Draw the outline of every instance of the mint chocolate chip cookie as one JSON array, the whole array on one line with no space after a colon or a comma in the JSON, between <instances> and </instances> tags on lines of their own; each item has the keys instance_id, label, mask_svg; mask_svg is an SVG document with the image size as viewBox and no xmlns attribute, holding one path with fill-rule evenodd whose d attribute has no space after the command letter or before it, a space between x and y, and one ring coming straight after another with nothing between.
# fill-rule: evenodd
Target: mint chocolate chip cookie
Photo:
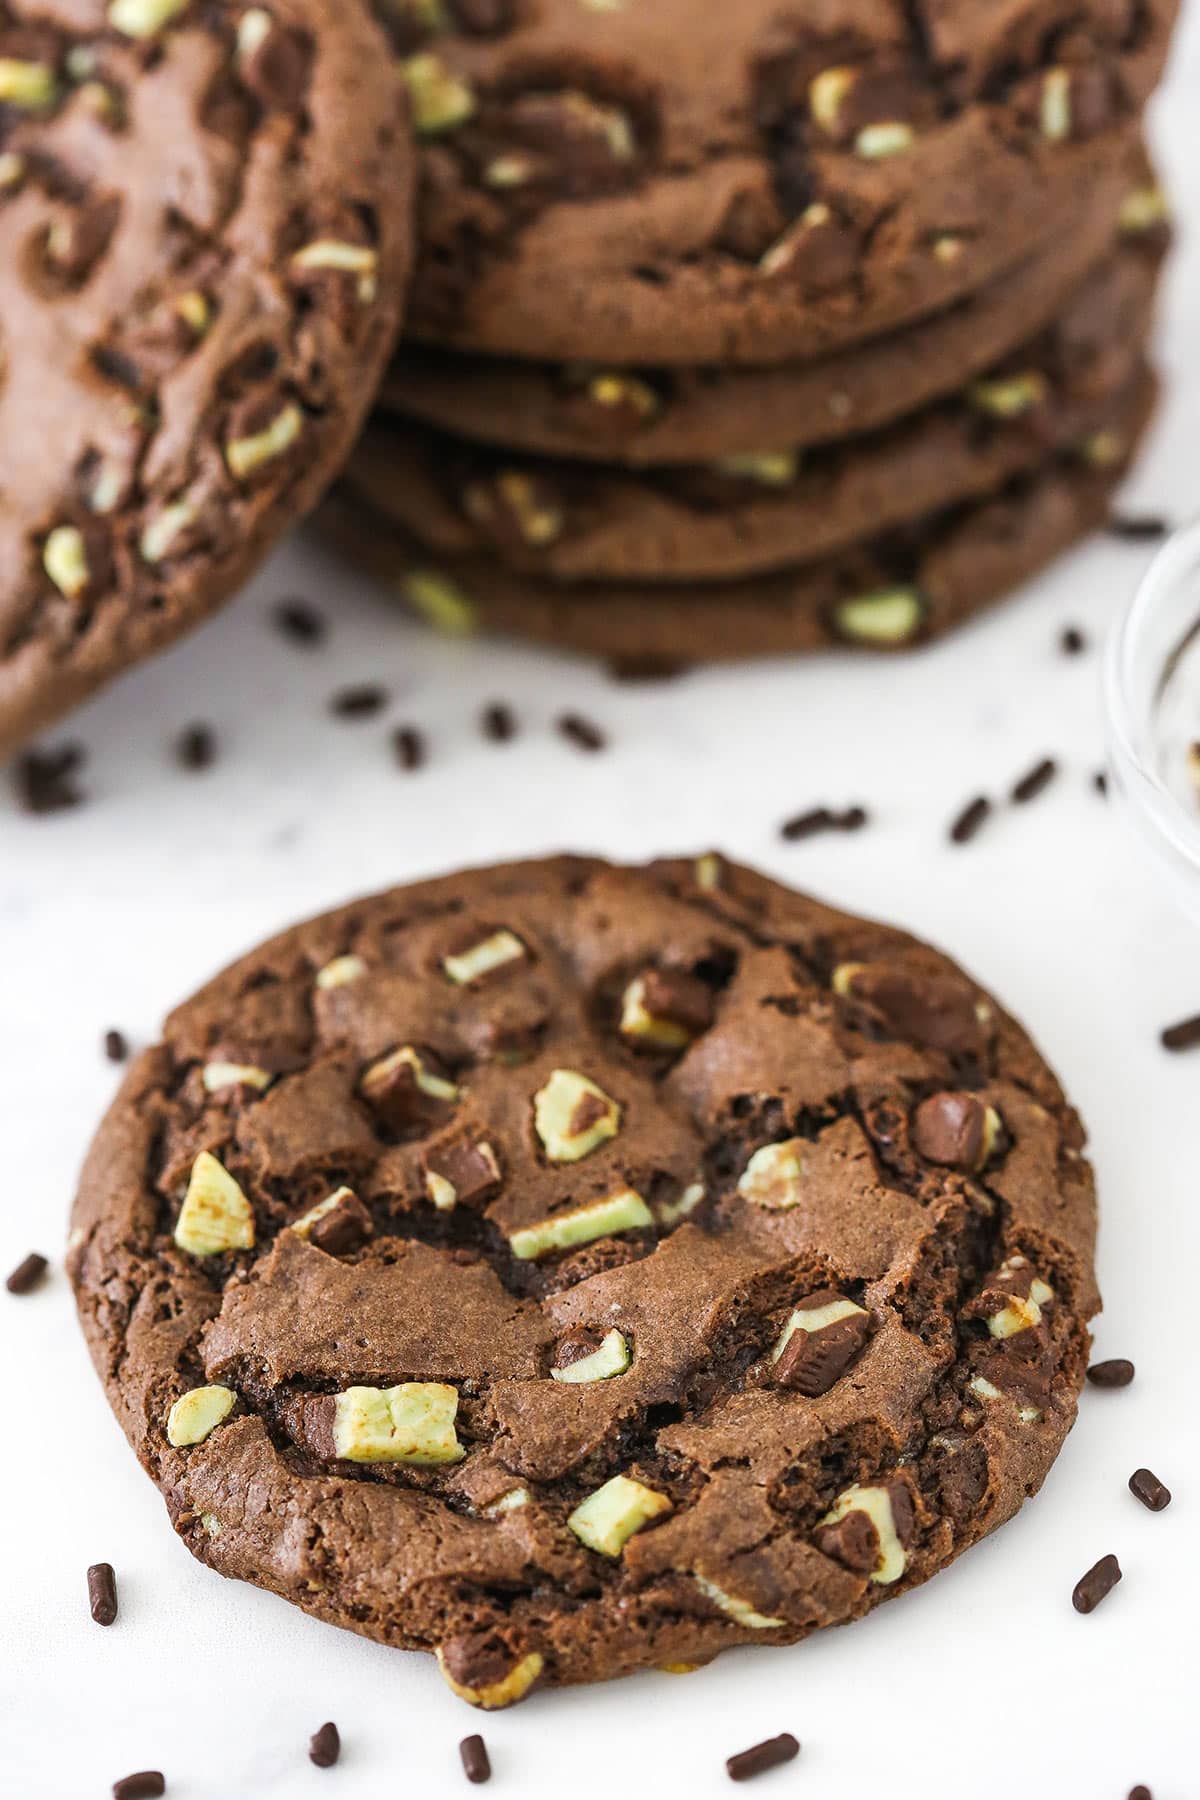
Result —
<instances>
[{"instance_id":1,"label":"mint chocolate chip cookie","mask_svg":"<svg viewBox=\"0 0 1200 1800\"><path fill-rule=\"evenodd\" d=\"M897 931L844 916L712 855L629 870L574 857L456 875L360 902L284 934L222 975L168 1019L162 1042L135 1062L88 1159L75 1209L68 1262L88 1343L116 1414L193 1554L220 1572L267 1586L313 1614L389 1644L434 1652L454 1691L482 1708L510 1705L531 1690L708 1658L735 1644L783 1645L863 1613L925 1580L1013 1514L1042 1483L1073 1421L1095 1308L1093 1184L1080 1123L1022 1027L950 960Z\"/></svg>"},{"instance_id":2,"label":"mint chocolate chip cookie","mask_svg":"<svg viewBox=\"0 0 1200 1800\"><path fill-rule=\"evenodd\" d=\"M7 0L0 24L0 754L112 677L189 629L231 595L289 524L311 507L347 452L392 345L410 260L411 147L380 32L358 0L207 0L76 0L70 7Z\"/></svg>"}]
</instances>

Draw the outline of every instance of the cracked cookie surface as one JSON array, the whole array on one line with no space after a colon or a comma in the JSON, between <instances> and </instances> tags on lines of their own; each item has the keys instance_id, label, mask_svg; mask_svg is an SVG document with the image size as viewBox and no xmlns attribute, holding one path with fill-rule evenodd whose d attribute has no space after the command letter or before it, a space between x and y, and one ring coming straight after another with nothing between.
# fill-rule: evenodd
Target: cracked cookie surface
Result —
<instances>
[{"instance_id":1,"label":"cracked cookie surface","mask_svg":"<svg viewBox=\"0 0 1200 1800\"><path fill-rule=\"evenodd\" d=\"M1080 1123L1022 1028L948 959L899 932L845 916L713 855L625 870L576 856L472 872L366 899L287 933L220 976L168 1019L163 1041L134 1065L93 1145L76 1202L68 1263L91 1353L118 1417L192 1552L220 1572L267 1586L314 1614L394 1645L433 1650L454 1690L482 1707L507 1705L530 1690L708 1658L735 1643L790 1643L919 1583L1009 1516L1040 1486L1073 1420L1094 1309L1094 1191Z\"/></svg>"},{"instance_id":2,"label":"cracked cookie surface","mask_svg":"<svg viewBox=\"0 0 1200 1800\"><path fill-rule=\"evenodd\" d=\"M236 590L287 526L313 505L348 450L393 342L410 261L412 150L378 29L362 7L328 0L272 0L264 7L218 0L7 0L0 13L0 754L116 674L194 625Z\"/></svg>"},{"instance_id":3,"label":"cracked cookie surface","mask_svg":"<svg viewBox=\"0 0 1200 1800\"><path fill-rule=\"evenodd\" d=\"M402 55L422 144L421 246L410 325L415 337L452 347L547 361L586 358L671 365L758 364L822 355L917 319L979 288L1072 225L1087 208L1097 180L1119 164L1164 62L1176 0L849 0L779 6L778 0L742 0L733 8L666 0L632 0L617 8L564 0L374 0Z\"/></svg>"}]
</instances>

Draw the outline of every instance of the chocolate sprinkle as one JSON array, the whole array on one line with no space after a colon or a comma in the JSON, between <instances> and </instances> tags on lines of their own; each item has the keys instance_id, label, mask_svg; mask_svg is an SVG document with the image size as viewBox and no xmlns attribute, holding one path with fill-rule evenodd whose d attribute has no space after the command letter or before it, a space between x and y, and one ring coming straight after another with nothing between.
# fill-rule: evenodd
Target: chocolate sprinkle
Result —
<instances>
[{"instance_id":1,"label":"chocolate sprinkle","mask_svg":"<svg viewBox=\"0 0 1200 1800\"><path fill-rule=\"evenodd\" d=\"M7 1291L15 1295L22 1296L28 1294L40 1283L48 1268L48 1259L39 1253L30 1253L8 1276L6 1282Z\"/></svg>"},{"instance_id":2,"label":"chocolate sprinkle","mask_svg":"<svg viewBox=\"0 0 1200 1800\"><path fill-rule=\"evenodd\" d=\"M1012 801L1017 804L1025 804L1038 797L1051 784L1058 772L1058 764L1051 758L1044 758L1014 785L1011 796Z\"/></svg>"},{"instance_id":3,"label":"chocolate sprinkle","mask_svg":"<svg viewBox=\"0 0 1200 1800\"><path fill-rule=\"evenodd\" d=\"M820 806L793 817L786 821L780 829L782 837L789 842L800 841L825 832L855 832L865 827L869 819L866 809L861 806L854 806L839 813L827 807Z\"/></svg>"},{"instance_id":4,"label":"chocolate sprinkle","mask_svg":"<svg viewBox=\"0 0 1200 1800\"><path fill-rule=\"evenodd\" d=\"M1122 1572L1117 1558L1110 1554L1101 1558L1077 1583L1073 1592L1072 1601L1075 1610L1082 1614L1090 1614L1107 1596L1122 1578Z\"/></svg>"},{"instance_id":5,"label":"chocolate sprinkle","mask_svg":"<svg viewBox=\"0 0 1200 1800\"><path fill-rule=\"evenodd\" d=\"M378 684L365 683L342 689L331 698L330 708L335 717L345 720L359 720L375 716L385 708L389 701L388 691Z\"/></svg>"},{"instance_id":6,"label":"chocolate sprinkle","mask_svg":"<svg viewBox=\"0 0 1200 1800\"><path fill-rule=\"evenodd\" d=\"M1106 798L1108 794L1108 776L1106 771L1101 770L1095 773L1092 780L1092 784L1096 792L1101 796Z\"/></svg>"},{"instance_id":7,"label":"chocolate sprinkle","mask_svg":"<svg viewBox=\"0 0 1200 1800\"><path fill-rule=\"evenodd\" d=\"M1088 647L1088 641L1084 633L1077 626L1067 626L1061 633L1059 642L1062 653L1069 656L1077 656L1085 652Z\"/></svg>"},{"instance_id":8,"label":"chocolate sprinkle","mask_svg":"<svg viewBox=\"0 0 1200 1800\"><path fill-rule=\"evenodd\" d=\"M392 734L392 746L396 760L403 770L414 771L422 767L426 759L426 745L423 735L414 727L403 726L396 728Z\"/></svg>"},{"instance_id":9,"label":"chocolate sprinkle","mask_svg":"<svg viewBox=\"0 0 1200 1800\"><path fill-rule=\"evenodd\" d=\"M475 1734L462 1740L459 1747L463 1768L468 1781L474 1784L485 1784L491 1777L491 1765L486 1745L482 1736Z\"/></svg>"},{"instance_id":10,"label":"chocolate sprinkle","mask_svg":"<svg viewBox=\"0 0 1200 1800\"><path fill-rule=\"evenodd\" d=\"M333 1767L338 1761L340 1754L340 1735L336 1724L330 1721L323 1724L310 1739L309 1756L312 1763L319 1768Z\"/></svg>"},{"instance_id":11,"label":"chocolate sprinkle","mask_svg":"<svg viewBox=\"0 0 1200 1800\"><path fill-rule=\"evenodd\" d=\"M1135 1374L1134 1363L1126 1359L1116 1358L1093 1364L1087 1371L1087 1380L1095 1386L1106 1389L1122 1388L1131 1384Z\"/></svg>"},{"instance_id":12,"label":"chocolate sprinkle","mask_svg":"<svg viewBox=\"0 0 1200 1800\"><path fill-rule=\"evenodd\" d=\"M123 1033L115 1028L106 1031L103 1041L105 1056L114 1063L123 1063L129 1056L129 1045Z\"/></svg>"},{"instance_id":13,"label":"chocolate sprinkle","mask_svg":"<svg viewBox=\"0 0 1200 1800\"><path fill-rule=\"evenodd\" d=\"M729 1777L736 1782L745 1781L791 1761L799 1754L800 1744L791 1733L784 1733L726 1759L726 1767Z\"/></svg>"},{"instance_id":14,"label":"chocolate sprinkle","mask_svg":"<svg viewBox=\"0 0 1200 1800\"><path fill-rule=\"evenodd\" d=\"M1171 1503L1171 1492L1152 1471L1141 1467L1130 1477L1128 1485L1131 1492L1147 1509L1153 1512L1161 1512Z\"/></svg>"},{"instance_id":15,"label":"chocolate sprinkle","mask_svg":"<svg viewBox=\"0 0 1200 1800\"><path fill-rule=\"evenodd\" d=\"M1142 1784L1139 1784L1129 1791L1128 1800L1154 1800L1149 1788Z\"/></svg>"},{"instance_id":16,"label":"chocolate sprinkle","mask_svg":"<svg viewBox=\"0 0 1200 1800\"><path fill-rule=\"evenodd\" d=\"M484 736L494 743L507 743L515 737L517 732L517 721L512 709L504 703L496 702L487 706L482 714L481 724Z\"/></svg>"},{"instance_id":17,"label":"chocolate sprinkle","mask_svg":"<svg viewBox=\"0 0 1200 1800\"><path fill-rule=\"evenodd\" d=\"M1161 1041L1164 1048L1172 1052L1186 1051L1200 1046L1200 1015L1195 1015L1164 1030L1161 1035Z\"/></svg>"},{"instance_id":18,"label":"chocolate sprinkle","mask_svg":"<svg viewBox=\"0 0 1200 1800\"><path fill-rule=\"evenodd\" d=\"M189 772L202 772L211 767L216 758L216 736L211 727L202 723L194 723L186 728L179 736L175 745L175 755L180 767Z\"/></svg>"},{"instance_id":19,"label":"chocolate sprinkle","mask_svg":"<svg viewBox=\"0 0 1200 1800\"><path fill-rule=\"evenodd\" d=\"M166 1793L165 1777L158 1771L142 1771L126 1776L113 1783L112 1792L114 1800L157 1800Z\"/></svg>"},{"instance_id":20,"label":"chocolate sprinkle","mask_svg":"<svg viewBox=\"0 0 1200 1800\"><path fill-rule=\"evenodd\" d=\"M316 646L323 641L327 633L327 625L323 616L302 600L286 599L276 605L273 616L275 623L281 634L295 644L306 647Z\"/></svg>"},{"instance_id":21,"label":"chocolate sprinkle","mask_svg":"<svg viewBox=\"0 0 1200 1800\"><path fill-rule=\"evenodd\" d=\"M113 1624L117 1616L118 1604L114 1571L109 1563L99 1563L88 1568L87 1575L87 1585L91 1618L99 1625L107 1627Z\"/></svg>"},{"instance_id":22,"label":"chocolate sprinkle","mask_svg":"<svg viewBox=\"0 0 1200 1800\"><path fill-rule=\"evenodd\" d=\"M44 815L77 807L83 803L84 795L72 779L81 768L85 760L85 752L79 744L70 743L48 751L29 751L18 758L15 765L14 776L19 802L23 810L33 815Z\"/></svg>"},{"instance_id":23,"label":"chocolate sprinkle","mask_svg":"<svg viewBox=\"0 0 1200 1800\"><path fill-rule=\"evenodd\" d=\"M597 752L606 748L607 740L603 732L593 722L578 714L561 715L557 722L557 728L562 735L581 749L590 752Z\"/></svg>"},{"instance_id":24,"label":"chocolate sprinkle","mask_svg":"<svg viewBox=\"0 0 1200 1800\"><path fill-rule=\"evenodd\" d=\"M971 802L957 817L950 830L950 838L953 843L960 845L968 843L976 836L992 812L992 804L986 797L980 796Z\"/></svg>"},{"instance_id":25,"label":"chocolate sprinkle","mask_svg":"<svg viewBox=\"0 0 1200 1800\"><path fill-rule=\"evenodd\" d=\"M1108 530L1110 535L1124 541L1139 542L1159 541L1169 535L1171 527L1165 518L1155 515L1115 515L1109 520Z\"/></svg>"}]
</instances>

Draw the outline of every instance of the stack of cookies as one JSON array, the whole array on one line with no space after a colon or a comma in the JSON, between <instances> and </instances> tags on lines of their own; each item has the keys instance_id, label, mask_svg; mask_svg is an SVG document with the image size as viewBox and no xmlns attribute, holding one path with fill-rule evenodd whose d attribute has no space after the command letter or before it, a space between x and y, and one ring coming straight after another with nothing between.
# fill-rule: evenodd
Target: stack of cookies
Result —
<instances>
[{"instance_id":1,"label":"stack of cookies","mask_svg":"<svg viewBox=\"0 0 1200 1800\"><path fill-rule=\"evenodd\" d=\"M496 628L599 654L632 671L844 642L892 649L938 634L1028 577L1101 519L1154 406L1146 343L1168 228L1165 204L1142 148L1142 113L1163 68L1176 0L814 0L792 7L765 0L375 0L407 73L423 156L417 270L406 339L326 521L348 550L394 583L413 607L449 629Z\"/></svg>"}]
</instances>

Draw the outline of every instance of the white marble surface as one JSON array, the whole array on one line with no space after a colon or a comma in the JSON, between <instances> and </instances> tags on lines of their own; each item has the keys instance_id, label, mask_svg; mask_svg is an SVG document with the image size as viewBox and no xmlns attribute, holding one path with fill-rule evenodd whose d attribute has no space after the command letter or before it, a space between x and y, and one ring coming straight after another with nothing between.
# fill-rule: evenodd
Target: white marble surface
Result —
<instances>
[{"instance_id":1,"label":"white marble surface","mask_svg":"<svg viewBox=\"0 0 1200 1800\"><path fill-rule=\"evenodd\" d=\"M1194 1291L1200 1252L1196 1058L1167 1059L1155 1043L1161 1025L1200 1006L1200 945L1155 881L1125 823L1089 787L1101 757L1097 652L1069 662L1055 648L1065 622L1100 636L1146 563L1144 550L1102 540L1071 558L1023 599L951 643L899 664L838 660L697 675L674 685L619 689L590 668L513 648L448 646L425 637L303 543L292 544L216 626L98 700L69 728L90 746L87 808L33 821L0 796L0 1266L37 1246L57 1258L80 1154L117 1078L98 1047L109 1024L147 1041L164 1011L220 964L278 926L354 893L462 864L570 846L629 856L715 844L840 902L908 924L958 954L1031 1022L1090 1122L1104 1205L1099 1353L1133 1355L1140 1378L1128 1393L1087 1395L1079 1424L1040 1502L950 1572L866 1623L783 1653L741 1652L684 1681L656 1675L595 1691L543 1696L486 1724L500 1792L590 1800L639 1793L724 1793L724 1755L786 1727L804 1740L803 1758L762 1793L887 1793L890 1800L1121 1799L1136 1780L1168 1800L1198 1793L1194 1744L1200 1469ZM0 1503L0 1791L23 1796L96 1796L131 1767L162 1766L179 1800L225 1795L434 1795L463 1791L455 1744L479 1723L447 1693L430 1662L362 1643L192 1564L124 1444L87 1364L58 1263L43 1291L20 1302L0 1293L6 1424ZM1172 397L1128 500L1181 516L1196 508L1200 387L1200 8L1192 12L1155 130L1179 198L1183 230L1162 331ZM1062 757L1063 779L1028 812L1004 811L969 850L945 845L945 823L975 790L999 793L1046 751ZM775 827L791 810L822 800L868 803L876 821L861 837L785 847ZM271 600L302 590L330 610L333 640L319 655L288 647L265 622ZM364 677L386 682L396 697L387 722L334 723L324 705L334 686ZM164 747L193 717L218 725L224 757L209 775L183 778ZM1099 1613L1081 1620L1068 1599L1076 1577L1105 1551L1119 1552L1127 1578ZM119 1570L122 1616L106 1633L86 1618L84 1567L103 1557ZM612 750L587 758L555 738L549 723L568 704L603 722ZM385 730L403 720L430 734L430 766L406 777L390 764ZM477 735L478 707L500 695L521 713L520 741L498 750ZM1126 1476L1145 1462L1178 1490L1169 1512L1153 1518L1128 1496ZM307 1735L328 1716L343 1727L344 1764L326 1775L306 1763Z\"/></svg>"}]
</instances>

